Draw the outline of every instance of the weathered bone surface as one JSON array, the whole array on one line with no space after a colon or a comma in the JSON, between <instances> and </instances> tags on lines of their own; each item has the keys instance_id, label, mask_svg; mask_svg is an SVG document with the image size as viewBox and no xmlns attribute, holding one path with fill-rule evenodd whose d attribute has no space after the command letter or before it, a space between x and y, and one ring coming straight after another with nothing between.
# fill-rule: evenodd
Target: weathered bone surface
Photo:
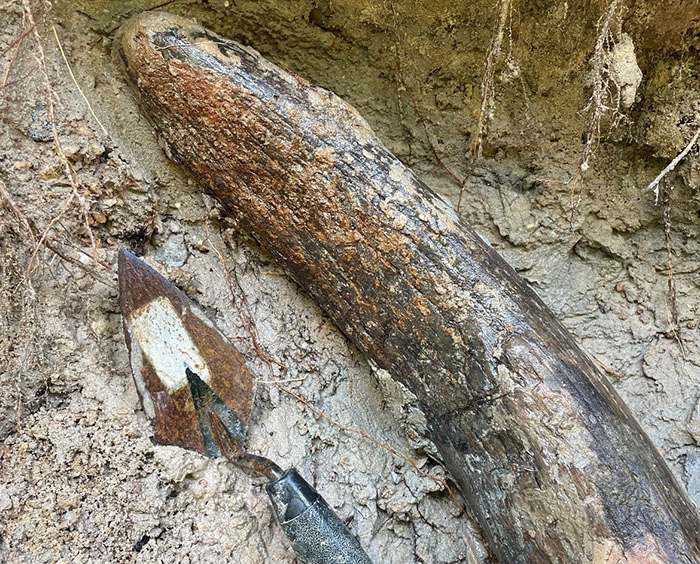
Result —
<instances>
[{"instance_id":1,"label":"weathered bone surface","mask_svg":"<svg viewBox=\"0 0 700 564\"><path fill-rule=\"evenodd\" d=\"M700 563L700 520L696 510L644 432L601 373L529 287L454 211L383 147L358 113L337 97L273 66L254 51L219 37L193 23L165 14L147 13L129 21L117 47L132 80L139 88L141 104L165 140L173 159L187 167L257 241L272 254L367 356L412 390L428 418L430 434L501 563Z\"/></svg>"}]
</instances>

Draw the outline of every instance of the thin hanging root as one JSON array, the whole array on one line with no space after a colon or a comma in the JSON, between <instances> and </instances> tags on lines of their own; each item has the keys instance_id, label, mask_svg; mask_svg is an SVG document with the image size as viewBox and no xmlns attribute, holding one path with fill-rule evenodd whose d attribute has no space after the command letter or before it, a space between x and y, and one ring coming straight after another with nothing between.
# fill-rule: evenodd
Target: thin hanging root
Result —
<instances>
[{"instance_id":1,"label":"thin hanging root","mask_svg":"<svg viewBox=\"0 0 700 564\"><path fill-rule=\"evenodd\" d=\"M680 333L680 318L677 293L673 272L673 254L671 238L671 232L670 201L671 191L667 184L662 191L666 177L688 154L700 138L700 127L686 146L654 179L646 188L646 190L653 190L655 197L655 204L659 204L659 198L663 193L663 201L664 205L663 216L664 235L667 254L668 288L671 304L671 322L673 326L673 335L677 342L684 358L685 356L685 346Z\"/></svg>"},{"instance_id":2,"label":"thin hanging root","mask_svg":"<svg viewBox=\"0 0 700 564\"><path fill-rule=\"evenodd\" d=\"M655 197L655 203L658 204L660 193L659 187L662 179L668 174L675 169L675 168L687 155L700 138L700 127L694 135L688 144L657 176L646 188L648 190L653 190Z\"/></svg>"},{"instance_id":3,"label":"thin hanging root","mask_svg":"<svg viewBox=\"0 0 700 564\"><path fill-rule=\"evenodd\" d=\"M477 125L471 139L468 151L468 168L465 176L460 183L460 188L456 212L460 212L464 193L468 180L472 175L476 161L482 156L484 141L488 135L489 128L494 115L495 105L495 90L494 86L496 66L496 62L501 56L506 27L512 17L512 0L499 0L498 20L487 53L481 85L481 101Z\"/></svg>"},{"instance_id":4,"label":"thin hanging root","mask_svg":"<svg viewBox=\"0 0 700 564\"><path fill-rule=\"evenodd\" d=\"M611 26L613 20L620 10L620 0L612 0L605 14L599 19L598 26L599 31L593 53L591 57L593 90L588 102L583 111L588 113L588 123L586 133L586 139L579 167L581 172L585 172L589 167L589 161L594 155L597 144L597 140L600 136L600 127L602 119L609 111L619 112L619 86L614 83L614 78L611 72L610 52L613 41ZM613 96L610 82L616 87L617 93L614 106L608 106L609 101Z\"/></svg>"},{"instance_id":5,"label":"thin hanging root","mask_svg":"<svg viewBox=\"0 0 700 564\"><path fill-rule=\"evenodd\" d=\"M599 18L597 26L599 31L590 61L592 68L591 76L593 85L592 93L582 112L588 115L584 146L578 168L569 182L570 194L570 212L569 223L572 231L576 213L581 198L576 199L577 189L585 173L590 167L590 162L595 154L600 136L601 123L605 115L611 112L615 115L620 116L620 88L611 70L610 52L613 44L613 34L611 27L614 19L619 13L621 9L620 0L612 0L605 13ZM615 88L616 94L613 94L611 83Z\"/></svg>"},{"instance_id":6,"label":"thin hanging root","mask_svg":"<svg viewBox=\"0 0 700 564\"><path fill-rule=\"evenodd\" d=\"M497 24L487 54L481 86L481 92L482 96L477 126L470 144L469 151L473 160L482 157L483 142L488 133L489 126L492 120L495 103L495 92L494 85L496 66L496 62L501 55L506 26L512 10L512 0L499 0L499 12Z\"/></svg>"}]
</instances>

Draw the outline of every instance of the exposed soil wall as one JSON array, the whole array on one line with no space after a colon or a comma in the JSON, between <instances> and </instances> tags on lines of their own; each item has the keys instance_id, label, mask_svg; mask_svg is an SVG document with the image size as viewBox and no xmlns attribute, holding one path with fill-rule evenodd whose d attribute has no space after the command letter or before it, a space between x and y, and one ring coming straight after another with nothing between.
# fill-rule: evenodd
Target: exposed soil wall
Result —
<instances>
[{"instance_id":1,"label":"exposed soil wall","mask_svg":"<svg viewBox=\"0 0 700 564\"><path fill-rule=\"evenodd\" d=\"M20 0L0 6L0 188L0 419L0 555L10 562L216 562L294 562L294 557L273 522L257 482L243 472L174 448L154 447L130 377L116 297L114 272L117 247L134 249L185 289L237 343L260 373L250 449L298 467L349 522L377 562L481 562L487 557L478 533L440 485L373 442L334 426L270 381L277 379L343 426L356 428L406 454L426 473L444 475L421 436L421 419L406 393L385 374L373 370L275 264L255 247L165 156L110 56L114 31L130 15L158 3L64 1L30 4L44 51L40 51ZM664 180L658 203L646 186L690 141L700 126L700 9L694 3L641 1L613 6L607 2L396 2L371 0L263 2L174 1L161 8L194 18L218 32L252 46L278 64L333 91L354 105L393 152L457 205L462 179L467 175L460 211L523 276L601 364L694 499L700 504L700 349L697 325L700 314L700 163L696 146ZM485 64L503 13L501 49L492 59L492 96L483 104ZM251 319L264 349L289 368L285 374L263 362L249 342ZM591 126L589 101L600 83L608 87L599 128ZM475 139L482 106L491 116L483 138ZM75 83L58 49L52 24L71 65ZM220 257L234 276L232 298ZM474 159L469 147L482 140L482 158ZM52 111L62 155L53 144ZM606 20L611 34L598 44ZM45 240L33 257L38 240L50 224ZM66 161L75 172L73 183L66 173ZM49 103L43 61L52 93ZM75 82L93 107L92 115Z\"/></svg>"}]
</instances>

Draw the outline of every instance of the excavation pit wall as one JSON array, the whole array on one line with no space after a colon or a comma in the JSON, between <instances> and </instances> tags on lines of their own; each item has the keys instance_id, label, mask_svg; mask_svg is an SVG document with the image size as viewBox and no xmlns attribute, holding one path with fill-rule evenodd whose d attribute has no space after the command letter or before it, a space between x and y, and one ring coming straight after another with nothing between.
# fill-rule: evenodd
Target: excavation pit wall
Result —
<instances>
[{"instance_id":1,"label":"excavation pit wall","mask_svg":"<svg viewBox=\"0 0 700 564\"><path fill-rule=\"evenodd\" d=\"M258 481L237 469L170 447L154 446L129 373L114 283L117 247L136 250L189 293L236 342L260 375L249 447L284 464L293 465L322 492L378 562L482 562L487 556L476 530L440 484L367 439L333 425L270 380L277 379L342 426L355 428L409 456L423 472L445 478L423 437L423 421L407 393L385 373L373 369L296 286L165 155L111 56L115 30L130 16L152 6L143 2L63 2L45 14L43 4L31 5L43 45L61 151L76 172L78 200L56 153L40 53L31 32L22 41L0 101L0 178L17 209L39 232L63 211L46 241L66 258L43 246L33 259L32 287L23 280L34 249L27 228L6 203L0 216L1 327L0 416L0 553L10 562L126 562L189 561L294 562L294 556L272 518ZM695 148L668 178L658 204L646 185L687 145L699 124L698 8L644 1L612 21L614 67L625 117L611 132L611 113L604 116L594 152L572 198L568 181L579 171L589 124L586 109L596 79L590 62L608 4L514 3L504 24L501 55L495 58L491 119L480 160L469 161L469 148L478 124L485 64L498 22L496 3L400 2L237 2L174 2L164 7L254 48L283 68L335 92L358 109L389 149L414 168L423 180L457 206L462 178L471 170L462 198L460 212L520 272L603 368L696 502L700 502L700 356L697 328L700 284L698 158ZM18 1L0 11L0 53L23 33L22 7ZM251 319L261 348L287 367L286 374L262 361L250 341ZM234 276L235 307L218 251ZM105 268L90 259L90 232ZM57 45L53 24L75 78L74 82ZM669 288L669 246L675 298Z\"/></svg>"}]
</instances>

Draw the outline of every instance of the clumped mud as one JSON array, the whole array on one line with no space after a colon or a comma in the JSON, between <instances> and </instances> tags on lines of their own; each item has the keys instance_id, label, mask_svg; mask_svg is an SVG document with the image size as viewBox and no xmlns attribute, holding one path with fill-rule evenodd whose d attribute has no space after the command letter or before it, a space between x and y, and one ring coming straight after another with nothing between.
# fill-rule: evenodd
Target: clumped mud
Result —
<instances>
[{"instance_id":1,"label":"clumped mud","mask_svg":"<svg viewBox=\"0 0 700 564\"><path fill-rule=\"evenodd\" d=\"M154 446L130 377L117 301L114 258L120 245L137 252L183 288L236 342L259 374L250 449L297 468L319 488L379 563L477 563L487 559L477 532L442 486L373 442L331 424L271 381L276 379L342 426L356 428L412 458L423 472L445 477L421 435L421 419L406 393L386 374L375 371L301 292L165 156L133 100L110 52L115 30L128 17L157 3L62 1L31 4L44 50L61 150L77 176L74 190L55 146L41 56L31 31L21 42L0 97L0 256L0 557L9 562L293 562L295 558L272 519L258 481L238 470L173 447ZM607 2L513 2L495 72L493 114L481 160L473 161L460 212L520 271L605 370L696 502L700 504L700 351L697 326L700 315L700 164L696 147L668 178L658 203L645 186L685 147L700 124L700 10L689 3L637 2L613 26L612 71L620 87L622 122L610 131L612 112L604 117L593 157L572 199L567 181L578 171L587 129L586 108L592 87L590 59ZM457 203L461 179L470 169L467 149L478 120L485 58L496 26L496 2L398 2L371 0L264 2L172 1L164 9L197 19L217 32L249 45L296 74L328 88L355 105L389 147L433 187ZM0 6L1 66L0 85L15 53L14 42L28 28L21 1ZM57 48L52 23L96 118L87 108ZM250 342L251 319L261 347L288 369L264 363ZM34 244L50 223L45 242L33 257ZM226 279L221 256L231 273L233 294ZM673 292L669 286L669 261L673 269ZM92 259L91 234L99 261Z\"/></svg>"}]
</instances>

